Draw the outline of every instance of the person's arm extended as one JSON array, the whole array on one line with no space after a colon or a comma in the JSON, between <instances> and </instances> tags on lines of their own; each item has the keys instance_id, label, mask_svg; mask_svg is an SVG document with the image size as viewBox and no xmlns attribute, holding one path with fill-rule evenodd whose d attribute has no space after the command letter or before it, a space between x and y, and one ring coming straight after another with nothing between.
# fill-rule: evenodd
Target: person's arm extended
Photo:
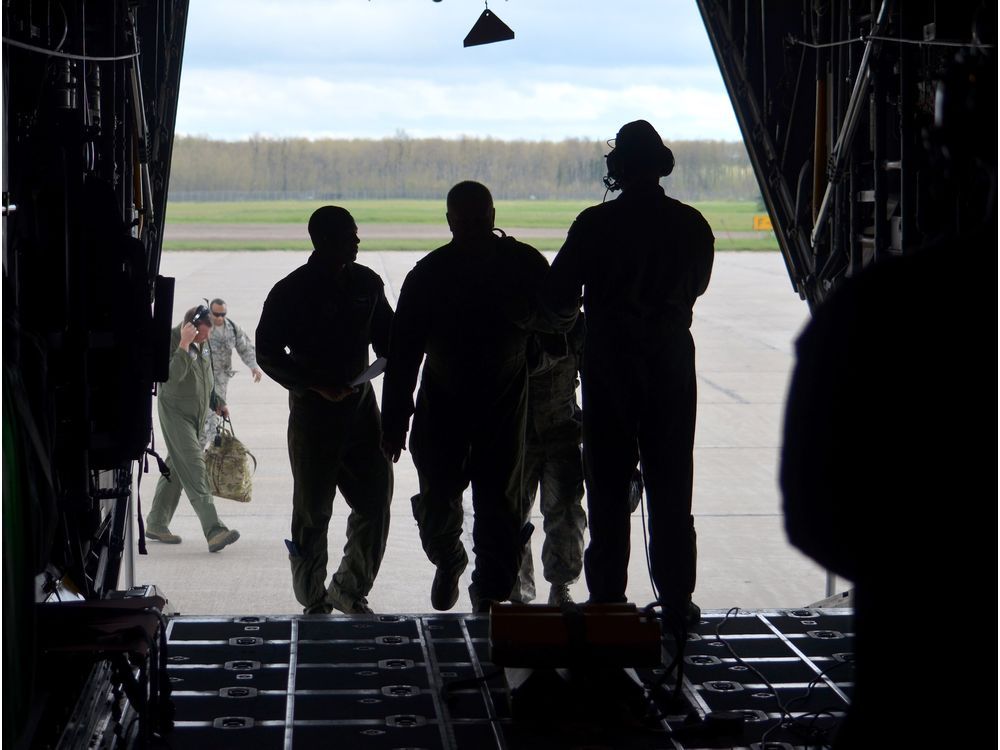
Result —
<instances>
[{"instance_id":1,"label":"person's arm extended","mask_svg":"<svg viewBox=\"0 0 1000 750\"><path fill-rule=\"evenodd\" d=\"M234 347L245 366L252 370L257 369L255 346L246 332L232 321L228 320L226 324L231 326L234 334Z\"/></svg>"},{"instance_id":2,"label":"person's arm extended","mask_svg":"<svg viewBox=\"0 0 1000 750\"><path fill-rule=\"evenodd\" d=\"M371 325L371 343L376 356L388 358L391 330L394 313L384 294L384 288L380 287Z\"/></svg>"},{"instance_id":3,"label":"person's arm extended","mask_svg":"<svg viewBox=\"0 0 1000 750\"><path fill-rule=\"evenodd\" d=\"M217 393L213 387L211 393L209 406L212 411L221 416L229 417L229 410L225 400L222 396Z\"/></svg>"},{"instance_id":4,"label":"person's arm extended","mask_svg":"<svg viewBox=\"0 0 1000 750\"><path fill-rule=\"evenodd\" d=\"M580 311L583 276L584 230L578 218L569 230L566 241L556 256L546 277L542 290L542 305L546 314L547 329L556 332L567 332L572 329Z\"/></svg>"},{"instance_id":5,"label":"person's arm extended","mask_svg":"<svg viewBox=\"0 0 1000 750\"><path fill-rule=\"evenodd\" d=\"M414 411L414 393L418 373L424 354L428 319L425 296L428 291L421 288L421 276L418 269L414 269L407 277L401 289L395 313L392 318L389 341L388 363L384 379L382 397L383 451L394 461L398 460L400 453L405 447L410 418Z\"/></svg>"}]
</instances>

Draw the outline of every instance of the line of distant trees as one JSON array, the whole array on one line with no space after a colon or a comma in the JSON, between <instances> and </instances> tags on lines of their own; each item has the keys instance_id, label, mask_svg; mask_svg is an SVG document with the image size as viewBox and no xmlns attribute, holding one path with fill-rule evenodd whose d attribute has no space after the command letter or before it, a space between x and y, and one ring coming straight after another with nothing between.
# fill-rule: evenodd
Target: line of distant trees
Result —
<instances>
[{"instance_id":1,"label":"line of distant trees","mask_svg":"<svg viewBox=\"0 0 1000 750\"><path fill-rule=\"evenodd\" d=\"M559 142L507 141L484 138L411 138L404 133L378 140L349 139L257 138L233 142L197 137L178 137L175 141L170 180L171 200L325 199L439 199L458 181L472 179L488 185L497 199L587 199L600 192L608 146L605 142L570 139ZM760 193L743 143L718 141L671 141L677 167L666 183L669 194L684 200L757 200Z\"/></svg>"}]
</instances>

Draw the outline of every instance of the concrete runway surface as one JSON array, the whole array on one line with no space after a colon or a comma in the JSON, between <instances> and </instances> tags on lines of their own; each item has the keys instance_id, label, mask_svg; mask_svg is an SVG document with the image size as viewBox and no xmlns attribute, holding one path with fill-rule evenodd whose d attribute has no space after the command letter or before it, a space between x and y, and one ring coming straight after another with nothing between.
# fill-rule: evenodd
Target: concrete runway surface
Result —
<instances>
[{"instance_id":1,"label":"concrete runway surface","mask_svg":"<svg viewBox=\"0 0 1000 750\"><path fill-rule=\"evenodd\" d=\"M788 544L783 530L777 476L784 397L793 362L793 340L809 316L806 306L793 291L779 253L717 253L711 286L695 307L693 332L696 344L699 397L695 457L694 509L699 545L698 581L695 599L703 608L803 606L825 596L825 573ZM289 534L291 479L286 449L287 399L285 390L267 378L256 385L234 355L238 373L230 382L228 397L235 431L259 460L252 503L245 505L217 498L220 515L242 538L219 554L209 554L191 505L183 497L170 529L185 540L175 547L148 541L148 556L135 556L135 583L155 583L170 600L170 610L186 614L288 614L301 611L292 594L285 539ZM173 319L205 298L225 297L232 319L253 335L265 296L276 281L306 261L308 252L168 252L162 256L161 273L177 278ZM369 600L376 613L430 612L429 592L434 570L422 552L408 501L418 487L408 452L395 467L395 494L386 556ZM357 261L376 270L385 279L387 296L393 307L403 279L421 252L362 252ZM644 553L642 517L633 515L629 597L641 605L653 600ZM331 559L339 558L348 506L337 497L330 535ZM157 477L155 467L140 482L143 513L148 511ZM535 517L534 564L540 579L541 518ZM455 611L468 611L469 565ZM577 600L587 599L586 586L582 579L571 588ZM466 545L471 554L471 509L466 517ZM539 597L544 600L548 585L538 580ZM158 447L164 445L154 416Z\"/></svg>"}]
</instances>

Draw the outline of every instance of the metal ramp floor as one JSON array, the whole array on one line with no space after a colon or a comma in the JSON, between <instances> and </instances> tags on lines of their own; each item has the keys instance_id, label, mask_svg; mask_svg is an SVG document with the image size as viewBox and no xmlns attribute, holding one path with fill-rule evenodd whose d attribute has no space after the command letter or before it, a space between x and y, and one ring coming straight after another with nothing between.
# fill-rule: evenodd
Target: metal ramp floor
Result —
<instances>
[{"instance_id":1,"label":"metal ramp floor","mask_svg":"<svg viewBox=\"0 0 1000 750\"><path fill-rule=\"evenodd\" d=\"M236 748L240 750L338 748L357 750L536 748L678 748L759 747L763 737L769 750L799 747L821 740L846 712L853 680L853 643L851 610L706 611L686 645L682 703L671 702L667 690L644 691L637 685L657 683L664 669L629 671L627 678L645 703L644 714L625 721L587 713L550 715L533 723L512 720L506 677L489 663L488 617L464 614L343 616L175 617L168 624L169 675L176 707L176 726L159 746L188 750Z\"/></svg>"}]
</instances>

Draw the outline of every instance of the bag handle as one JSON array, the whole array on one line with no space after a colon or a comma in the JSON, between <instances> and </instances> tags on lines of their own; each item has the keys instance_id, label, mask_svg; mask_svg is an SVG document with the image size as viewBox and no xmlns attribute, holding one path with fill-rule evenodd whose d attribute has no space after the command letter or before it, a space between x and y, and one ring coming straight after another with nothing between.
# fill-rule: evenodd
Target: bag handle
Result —
<instances>
[{"instance_id":1,"label":"bag handle","mask_svg":"<svg viewBox=\"0 0 1000 750\"><path fill-rule=\"evenodd\" d=\"M230 416L220 416L220 421L216 429L217 434L223 433L224 434L228 434L235 437L235 433Z\"/></svg>"},{"instance_id":2,"label":"bag handle","mask_svg":"<svg viewBox=\"0 0 1000 750\"><path fill-rule=\"evenodd\" d=\"M227 434L235 438L235 433L230 416L223 416L217 429L217 434ZM256 472L257 466L257 458L244 446L244 453L249 456L253 462L253 466L254 472Z\"/></svg>"}]
</instances>

